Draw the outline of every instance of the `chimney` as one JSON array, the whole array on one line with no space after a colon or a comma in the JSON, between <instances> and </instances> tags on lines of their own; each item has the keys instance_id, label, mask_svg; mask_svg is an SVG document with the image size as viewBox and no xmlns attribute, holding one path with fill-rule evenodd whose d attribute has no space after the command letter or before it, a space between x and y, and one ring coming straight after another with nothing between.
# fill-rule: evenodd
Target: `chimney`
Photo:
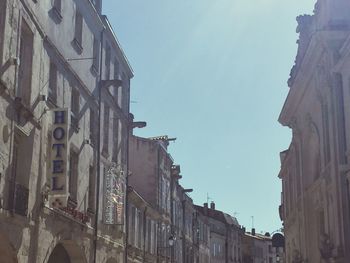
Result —
<instances>
[{"instance_id":1,"label":"chimney","mask_svg":"<svg viewBox=\"0 0 350 263\"><path fill-rule=\"evenodd\" d=\"M210 205L210 209L215 210L215 203L212 201Z\"/></svg>"},{"instance_id":2,"label":"chimney","mask_svg":"<svg viewBox=\"0 0 350 263\"><path fill-rule=\"evenodd\" d=\"M254 237L256 233L255 232L255 228L252 228L252 229L251 233Z\"/></svg>"},{"instance_id":3,"label":"chimney","mask_svg":"<svg viewBox=\"0 0 350 263\"><path fill-rule=\"evenodd\" d=\"M203 205L204 209L204 214L207 215L208 213L208 203L204 203Z\"/></svg>"}]
</instances>

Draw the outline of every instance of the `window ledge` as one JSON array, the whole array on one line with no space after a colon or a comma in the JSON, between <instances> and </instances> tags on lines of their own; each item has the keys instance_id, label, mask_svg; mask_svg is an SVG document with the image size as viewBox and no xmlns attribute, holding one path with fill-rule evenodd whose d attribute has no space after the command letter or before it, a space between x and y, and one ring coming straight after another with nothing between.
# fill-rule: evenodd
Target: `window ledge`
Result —
<instances>
[{"instance_id":1,"label":"window ledge","mask_svg":"<svg viewBox=\"0 0 350 263\"><path fill-rule=\"evenodd\" d=\"M76 198L69 197L68 200L68 202L67 207L75 209L77 206L77 202Z\"/></svg>"},{"instance_id":2,"label":"window ledge","mask_svg":"<svg viewBox=\"0 0 350 263\"><path fill-rule=\"evenodd\" d=\"M98 76L99 71L98 70L95 65L92 65L90 68L90 70L93 76L96 76L94 77Z\"/></svg>"},{"instance_id":3,"label":"window ledge","mask_svg":"<svg viewBox=\"0 0 350 263\"><path fill-rule=\"evenodd\" d=\"M47 98L47 102L51 104L56 106L57 104L57 96L50 96L50 94Z\"/></svg>"},{"instance_id":4,"label":"window ledge","mask_svg":"<svg viewBox=\"0 0 350 263\"><path fill-rule=\"evenodd\" d=\"M60 23L62 21L63 17L60 10L55 7L52 8L52 13L55 17L57 23Z\"/></svg>"},{"instance_id":5,"label":"window ledge","mask_svg":"<svg viewBox=\"0 0 350 263\"><path fill-rule=\"evenodd\" d=\"M75 37L72 42L72 44L75 50L78 54L82 54L83 50L82 44L81 44Z\"/></svg>"}]
</instances>

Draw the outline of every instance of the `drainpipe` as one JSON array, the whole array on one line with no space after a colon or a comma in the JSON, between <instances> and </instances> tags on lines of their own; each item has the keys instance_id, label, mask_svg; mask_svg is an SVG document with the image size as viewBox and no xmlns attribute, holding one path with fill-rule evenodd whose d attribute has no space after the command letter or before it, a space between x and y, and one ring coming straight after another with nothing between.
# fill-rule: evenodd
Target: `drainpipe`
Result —
<instances>
[{"instance_id":1,"label":"drainpipe","mask_svg":"<svg viewBox=\"0 0 350 263\"><path fill-rule=\"evenodd\" d=\"M95 213L95 217L94 240L94 250L93 263L97 263L97 247L98 231L99 203L100 197L99 199L100 191L100 180L101 160L100 156L101 154L100 150L101 146L101 120L102 98L102 87L101 83L102 79L102 71L103 49L103 45L104 27L100 33L101 35L100 58L100 70L98 82L97 87L98 85L98 108L99 106L98 115L98 127L97 150L97 163L96 186L96 197L95 202L96 208Z\"/></svg>"}]
</instances>

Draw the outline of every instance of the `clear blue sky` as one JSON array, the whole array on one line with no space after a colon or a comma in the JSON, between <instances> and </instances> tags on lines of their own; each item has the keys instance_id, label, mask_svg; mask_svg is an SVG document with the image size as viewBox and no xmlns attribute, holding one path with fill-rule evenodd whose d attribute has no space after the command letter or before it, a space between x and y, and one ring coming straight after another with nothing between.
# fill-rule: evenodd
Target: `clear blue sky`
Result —
<instances>
[{"instance_id":1,"label":"clear blue sky","mask_svg":"<svg viewBox=\"0 0 350 263\"><path fill-rule=\"evenodd\" d=\"M177 138L176 143L171 143L169 150L176 163L181 165L183 187L195 189L191 196L196 204L204 204L208 192L218 209L237 216L240 223L250 229L252 224L251 216L254 216L254 225L258 231L274 231L282 226L277 212L280 201L281 183L277 176L280 168L279 153L289 147L291 133L288 128L282 127L277 120L288 91L287 81L296 53L296 15L312 12L315 0L129 0L104 0L103 11L108 17L134 70L135 76L131 83L132 100L131 109L135 116L135 120L144 120L148 122L147 128L137 130L134 134L146 137L164 135Z\"/></svg>"}]
</instances>

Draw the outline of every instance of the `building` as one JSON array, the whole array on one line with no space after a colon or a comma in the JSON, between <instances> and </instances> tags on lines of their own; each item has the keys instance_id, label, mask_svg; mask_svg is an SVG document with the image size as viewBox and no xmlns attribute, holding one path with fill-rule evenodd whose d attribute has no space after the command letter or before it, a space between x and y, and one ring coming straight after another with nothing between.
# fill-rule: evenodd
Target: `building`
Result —
<instances>
[{"instance_id":1,"label":"building","mask_svg":"<svg viewBox=\"0 0 350 263\"><path fill-rule=\"evenodd\" d=\"M157 223L160 218L160 215L157 209L156 209L146 201L131 187L129 187L128 194L128 204L129 208L128 225L129 229L128 234L128 262L137 263L143 262L147 262L151 263L157 261Z\"/></svg>"},{"instance_id":2,"label":"building","mask_svg":"<svg viewBox=\"0 0 350 263\"><path fill-rule=\"evenodd\" d=\"M242 263L283 263L284 252L282 247L277 248L273 246L271 237L269 233L262 235L255 232L255 229L252 229L252 232L247 232L243 235L242 242Z\"/></svg>"},{"instance_id":3,"label":"building","mask_svg":"<svg viewBox=\"0 0 350 263\"><path fill-rule=\"evenodd\" d=\"M209 263L210 261L210 229L209 218L204 215L200 211L196 210L194 216L194 220L193 224L194 234L193 239L194 247L197 252L195 253L197 257L194 262L201 263Z\"/></svg>"},{"instance_id":4,"label":"building","mask_svg":"<svg viewBox=\"0 0 350 263\"><path fill-rule=\"evenodd\" d=\"M237 219L221 211L217 210L213 201L208 208L208 203L205 203L203 207L195 205L196 210L202 215L206 217L209 225L210 231L210 238L209 242L210 246L210 263L217 263L242 262L242 240L243 230L239 224Z\"/></svg>"},{"instance_id":5,"label":"building","mask_svg":"<svg viewBox=\"0 0 350 263\"><path fill-rule=\"evenodd\" d=\"M186 194L185 189L181 186L179 181L182 177L180 174L181 170L179 165L173 165L171 169L172 178L171 179L171 197L172 203L171 201L172 208L171 206L171 211L172 225L171 223L173 237L176 237L176 241L173 246L172 251L172 262L182 263L184 258L183 253L184 255L182 238L184 235L184 226L183 228L184 220L183 214L184 210L184 204L183 199L184 201L184 195ZM190 189L186 189L189 191Z\"/></svg>"},{"instance_id":6,"label":"building","mask_svg":"<svg viewBox=\"0 0 350 263\"><path fill-rule=\"evenodd\" d=\"M286 262L350 262L350 212L349 161L348 152L350 139L349 134L350 114L348 105L350 101L349 92L349 65L350 61L348 56L350 40L349 36L350 20L350 2L345 0L318 0L313 15L304 15L297 18L298 24L297 31L299 35L297 56L288 82L289 92L278 121L292 130L292 139L289 149L281 153L281 170L279 174L283 184L282 203L280 209L280 214L284 224L284 232L286 240Z\"/></svg>"},{"instance_id":7,"label":"building","mask_svg":"<svg viewBox=\"0 0 350 263\"><path fill-rule=\"evenodd\" d=\"M2 0L0 5L0 127L2 134L0 141L0 250L2 262L107 262L122 261L125 248L124 204L125 200L125 175L127 170L127 135L129 126L129 81L132 76L132 71L107 19L101 15L101 0L59 0L47 1L25 0Z\"/></svg>"},{"instance_id":8,"label":"building","mask_svg":"<svg viewBox=\"0 0 350 263\"><path fill-rule=\"evenodd\" d=\"M182 191L183 195L182 200L182 214L183 222L182 226L183 226L181 238L182 243L182 247L183 263L188 263L197 262L196 260L198 256L198 252L199 252L194 245L194 219L195 213L193 201L191 197L187 194L186 193L184 188Z\"/></svg>"},{"instance_id":9,"label":"building","mask_svg":"<svg viewBox=\"0 0 350 263\"><path fill-rule=\"evenodd\" d=\"M171 169L173 165L173 160L167 149L169 138L165 136L150 138L144 138L131 135L129 141L130 167L131 175L129 179L129 185L135 189L144 199L146 201L157 210L160 216L156 224L157 231L156 246L156 254L157 258L156 262L171 262L172 250L169 244L169 241L173 235L171 231L171 175Z\"/></svg>"}]
</instances>

